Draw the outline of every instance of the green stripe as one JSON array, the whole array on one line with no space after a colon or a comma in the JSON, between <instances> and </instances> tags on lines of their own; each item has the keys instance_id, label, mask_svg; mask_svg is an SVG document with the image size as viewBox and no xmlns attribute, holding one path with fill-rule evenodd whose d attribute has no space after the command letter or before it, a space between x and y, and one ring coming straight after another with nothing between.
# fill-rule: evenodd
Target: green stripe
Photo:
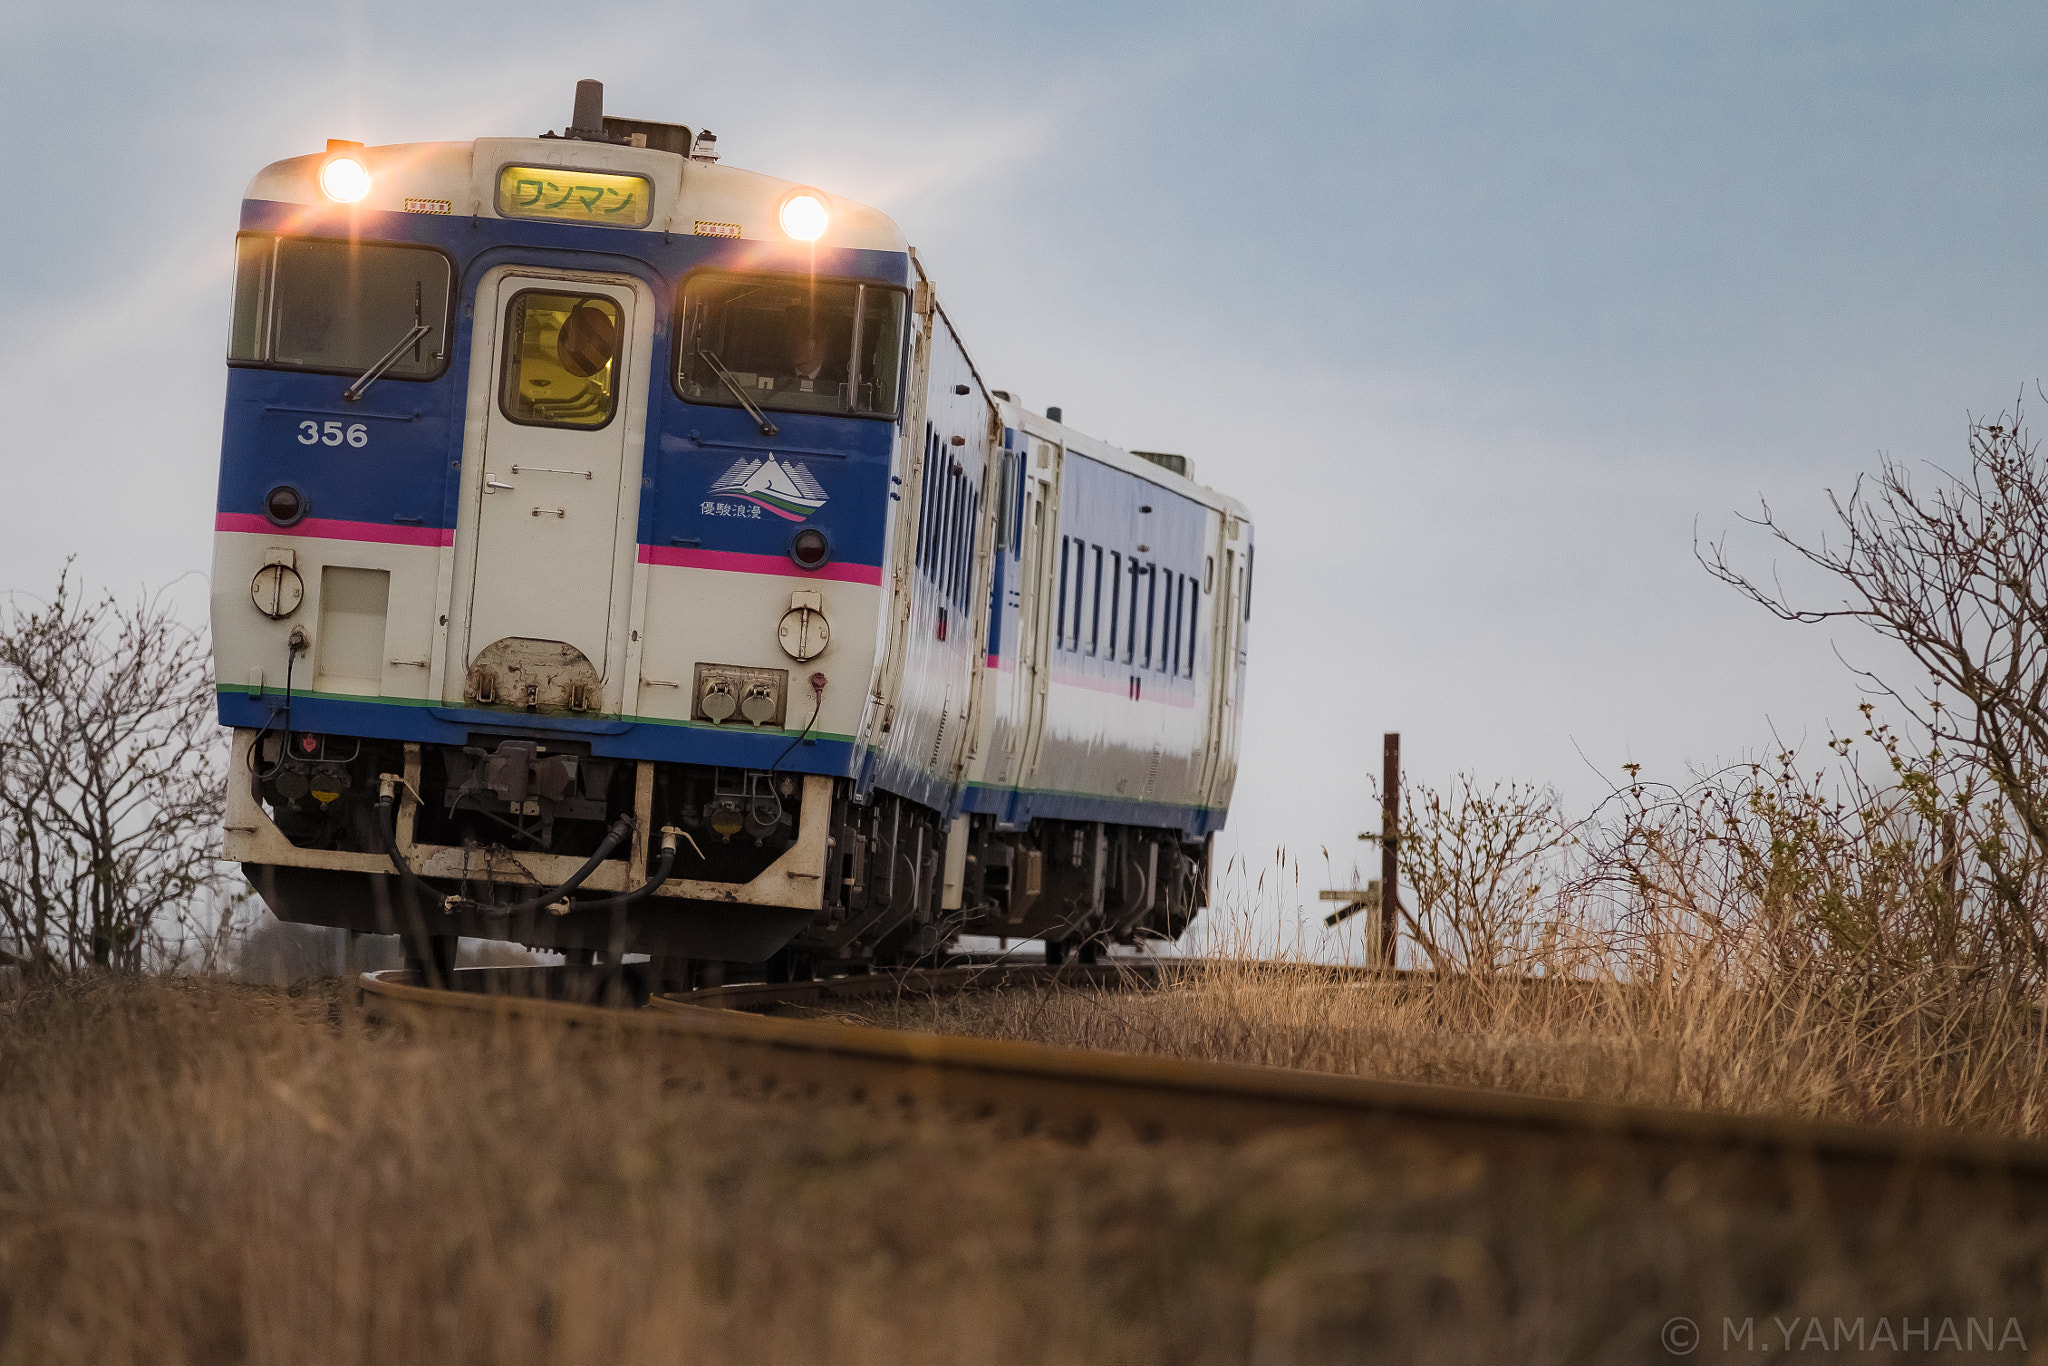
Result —
<instances>
[{"instance_id":1,"label":"green stripe","mask_svg":"<svg viewBox=\"0 0 2048 1366\"><path fill-rule=\"evenodd\" d=\"M293 697L395 706L473 711L488 716L504 715L508 720L515 720L526 713L499 713L485 709L454 707L440 700L357 695L294 689ZM687 728L726 733L749 733L754 728L702 721L594 712L574 713L547 712L548 716L562 715L566 719L605 722L618 721L637 724ZM812 730L809 738L853 742L855 737L850 734ZM216 694L246 694L246 685L216 684ZM780 727L759 731L764 734L786 735L790 728ZM283 697L282 691L266 689L266 696Z\"/></svg>"}]
</instances>

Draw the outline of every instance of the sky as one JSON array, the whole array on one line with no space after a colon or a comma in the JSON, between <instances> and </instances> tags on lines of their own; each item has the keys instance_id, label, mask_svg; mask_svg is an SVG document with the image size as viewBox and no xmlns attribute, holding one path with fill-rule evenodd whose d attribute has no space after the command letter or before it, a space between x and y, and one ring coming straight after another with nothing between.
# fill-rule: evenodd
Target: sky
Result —
<instances>
[{"instance_id":1,"label":"sky","mask_svg":"<svg viewBox=\"0 0 2048 1366\"><path fill-rule=\"evenodd\" d=\"M0 58L10 328L0 332L9 495L0 508L0 590L43 591L69 555L86 581L126 591L169 583L202 612L222 399L230 246L243 187L260 166L344 138L376 143L535 133L566 124L576 79L603 79L610 112L715 129L724 160L876 205L904 227L988 382L1123 446L1187 453L1199 477L1251 506L1260 537L1242 766L1223 852L1258 870L1289 849L1306 885L1349 881L1386 731L1401 731L1410 776L1439 787L1455 772L1552 784L1583 810L1636 762L1658 777L1824 738L1857 722L1854 665L1912 673L1857 625L1785 626L1707 576L1694 547L1725 537L1736 562L1829 603L1831 586L1796 574L1741 517L1767 499L1803 535L1826 529L1828 499L1883 458L1954 466L1970 419L2032 396L2045 366L2048 12L2030 4L1080 4L586 4L202 3L17 7Z\"/></svg>"}]
</instances>

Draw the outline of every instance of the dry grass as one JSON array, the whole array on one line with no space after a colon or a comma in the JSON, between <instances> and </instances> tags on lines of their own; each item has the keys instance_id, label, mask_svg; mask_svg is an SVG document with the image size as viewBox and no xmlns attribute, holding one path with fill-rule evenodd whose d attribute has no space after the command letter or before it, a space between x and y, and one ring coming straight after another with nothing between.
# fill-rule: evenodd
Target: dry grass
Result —
<instances>
[{"instance_id":1,"label":"dry grass","mask_svg":"<svg viewBox=\"0 0 2048 1366\"><path fill-rule=\"evenodd\" d=\"M1966 1128L2034 1138L2048 1134L2048 1047L2041 1014L1993 997L1969 1013L1914 1009L1895 995L1864 1009L1783 978L1746 988L1703 973L1649 988L1604 980L1554 982L1456 976L1337 982L1308 964L1225 959L1175 973L1157 989L1110 991L1060 988L886 1003L870 1012L873 1023L1112 1050L1304 1068L1387 1079L1514 1090L1564 1097L1870 1123Z\"/></svg>"},{"instance_id":2,"label":"dry grass","mask_svg":"<svg viewBox=\"0 0 2048 1366\"><path fill-rule=\"evenodd\" d=\"M1845 1237L1805 1209L1734 1220L1709 1186L1648 1192L1595 1172L1552 1181L1426 1150L1360 1152L1319 1134L1283 1135L1240 1146L1008 1138L975 1126L739 1099L669 1075L649 1051L594 1032L474 1029L425 1039L363 1028L327 984L298 994L215 982L130 980L26 996L0 1015L0 1363L401 1362L947 1362L1637 1361L1659 1358L1658 1328L1675 1313L1715 1326L1725 1316L1831 1314L2040 1319L2044 1233L1969 1206L1904 1218L1873 1242ZM1305 1002L1292 1031L1307 1039L1328 1010ZM1227 1033L1229 1010L1203 1009Z\"/></svg>"}]
</instances>

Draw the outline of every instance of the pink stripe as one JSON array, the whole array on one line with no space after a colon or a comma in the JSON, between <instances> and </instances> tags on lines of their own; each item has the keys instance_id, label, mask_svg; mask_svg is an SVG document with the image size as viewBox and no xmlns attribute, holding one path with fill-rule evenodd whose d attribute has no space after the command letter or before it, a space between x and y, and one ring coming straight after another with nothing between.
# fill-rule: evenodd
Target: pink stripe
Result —
<instances>
[{"instance_id":1,"label":"pink stripe","mask_svg":"<svg viewBox=\"0 0 2048 1366\"><path fill-rule=\"evenodd\" d=\"M663 566L708 569L729 572L772 575L802 579L819 579L879 586L883 580L880 566L830 563L817 571L803 571L784 556L706 550L682 547L658 547L642 544L640 548L639 562Z\"/></svg>"},{"instance_id":2,"label":"pink stripe","mask_svg":"<svg viewBox=\"0 0 2048 1366\"><path fill-rule=\"evenodd\" d=\"M453 534L451 529L311 518L287 527L277 526L261 515L220 513L216 517L216 531L260 534L270 536L293 536L407 545L444 546L452 544Z\"/></svg>"},{"instance_id":3,"label":"pink stripe","mask_svg":"<svg viewBox=\"0 0 2048 1366\"><path fill-rule=\"evenodd\" d=\"M1125 699L1145 703L1154 703L1180 708L1192 708L1198 705L1197 699L1162 691L1156 693L1149 689L1143 689L1139 698L1131 700L1129 690L1129 674L1119 679L1104 679L1091 675L1055 669L1051 676L1052 682L1065 686L1112 695L1122 695ZM1172 677L1134 669L1133 673L1143 678L1147 683Z\"/></svg>"}]
</instances>

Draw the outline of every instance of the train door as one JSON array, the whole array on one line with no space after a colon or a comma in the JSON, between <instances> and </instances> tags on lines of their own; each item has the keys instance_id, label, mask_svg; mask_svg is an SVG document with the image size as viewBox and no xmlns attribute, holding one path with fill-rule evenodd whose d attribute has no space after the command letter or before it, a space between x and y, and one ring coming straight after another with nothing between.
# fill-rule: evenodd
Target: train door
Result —
<instances>
[{"instance_id":1,"label":"train door","mask_svg":"<svg viewBox=\"0 0 2048 1366\"><path fill-rule=\"evenodd\" d=\"M1037 767L1042 744L1049 678L1052 549L1056 529L1057 483L1063 461L1060 444L1030 436L1023 471L1024 496L1020 591L1018 666L1012 700L1011 733L1020 737L1020 765L1014 780L1019 787L1028 784Z\"/></svg>"},{"instance_id":2,"label":"train door","mask_svg":"<svg viewBox=\"0 0 2048 1366\"><path fill-rule=\"evenodd\" d=\"M494 321L479 334L472 400L483 399L482 423L472 423L465 461L465 504L473 508L464 681L465 700L477 703L576 710L601 709L618 674L622 614L630 594L631 550L638 500L640 443L644 438L648 342L639 324L652 317L632 282L608 277L566 277L516 273L500 275L479 290L478 311Z\"/></svg>"},{"instance_id":3,"label":"train door","mask_svg":"<svg viewBox=\"0 0 2048 1366\"><path fill-rule=\"evenodd\" d=\"M1218 784L1233 757L1227 752L1234 747L1234 732L1237 719L1234 682L1237 653L1235 594L1233 587L1237 571L1237 551L1219 535L1213 545L1215 552L1208 560L1204 575L1210 579L1212 617L1210 634L1208 715L1209 729L1202 786L1205 800L1213 805ZM1226 530L1231 518L1221 517L1219 531Z\"/></svg>"},{"instance_id":4,"label":"train door","mask_svg":"<svg viewBox=\"0 0 2048 1366\"><path fill-rule=\"evenodd\" d=\"M892 517L891 606L883 657L873 677L869 707L862 725L862 740L872 741L878 733L891 733L908 663L916 570L920 549L926 462L932 457L927 436L934 302L931 284L921 278L914 286L912 299L910 371L906 389L906 413L897 446L902 458L900 480L912 502L901 502Z\"/></svg>"},{"instance_id":5,"label":"train door","mask_svg":"<svg viewBox=\"0 0 2048 1366\"><path fill-rule=\"evenodd\" d=\"M1230 538L1236 543L1225 555L1231 571L1228 581L1230 589L1226 606L1228 625L1224 671L1222 721L1217 747L1219 755L1218 770L1210 799L1213 805L1225 805L1234 786L1236 771L1236 753L1242 721L1251 548L1243 522L1233 517L1228 522Z\"/></svg>"},{"instance_id":6,"label":"train door","mask_svg":"<svg viewBox=\"0 0 2048 1366\"><path fill-rule=\"evenodd\" d=\"M972 530L972 638L977 642L987 641L996 615L992 597L999 538L995 530L1006 514L1001 497L1005 482L1001 476L1006 457L1001 450L1001 427L992 417L981 459L979 514ZM974 654L962 747L953 778L957 782L966 774L969 764L978 757L987 722L988 651L977 644Z\"/></svg>"}]
</instances>

